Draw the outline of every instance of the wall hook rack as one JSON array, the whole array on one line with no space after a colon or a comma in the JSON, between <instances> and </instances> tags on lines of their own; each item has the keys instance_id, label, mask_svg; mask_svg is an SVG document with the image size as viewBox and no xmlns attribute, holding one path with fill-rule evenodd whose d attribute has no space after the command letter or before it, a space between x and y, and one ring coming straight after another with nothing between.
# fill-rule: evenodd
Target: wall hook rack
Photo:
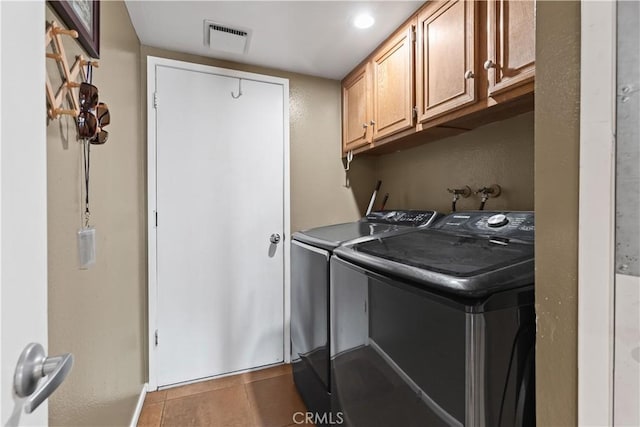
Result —
<instances>
[{"instance_id":1,"label":"wall hook rack","mask_svg":"<svg viewBox=\"0 0 640 427\"><path fill-rule=\"evenodd\" d=\"M81 55L77 55L74 63L70 68L68 63L62 39L62 36L77 38L79 34L74 30L68 30L61 27L54 21L47 23L45 38L45 46L51 45L52 52L45 54L47 58L55 60L58 63L62 82L60 86L55 92L48 74L45 85L47 101L49 106L48 115L49 119L56 119L62 115L67 115L75 117L79 114L78 97L74 90L81 85L76 81L79 75L82 81L87 80L82 67L89 64L98 69L99 65L97 61L87 60ZM64 108L63 105L65 99L69 101L70 108Z\"/></svg>"}]
</instances>

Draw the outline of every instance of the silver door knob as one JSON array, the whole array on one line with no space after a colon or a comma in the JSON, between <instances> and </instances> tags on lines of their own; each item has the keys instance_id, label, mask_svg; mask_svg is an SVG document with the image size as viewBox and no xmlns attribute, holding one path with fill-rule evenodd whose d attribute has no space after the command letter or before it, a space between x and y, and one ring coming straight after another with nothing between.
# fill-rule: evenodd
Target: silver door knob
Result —
<instances>
[{"instance_id":1,"label":"silver door knob","mask_svg":"<svg viewBox=\"0 0 640 427\"><path fill-rule=\"evenodd\" d=\"M467 71L466 71L464 75L465 79L473 79L475 76L473 72L474 71L469 70Z\"/></svg>"},{"instance_id":2,"label":"silver door knob","mask_svg":"<svg viewBox=\"0 0 640 427\"><path fill-rule=\"evenodd\" d=\"M270 242L273 244L277 244L280 242L281 238L279 234L275 233L270 236Z\"/></svg>"},{"instance_id":3,"label":"silver door knob","mask_svg":"<svg viewBox=\"0 0 640 427\"><path fill-rule=\"evenodd\" d=\"M485 60L483 67L484 65L485 70L489 70L489 69L497 67L496 66L496 64L491 60L487 60L486 62Z\"/></svg>"},{"instance_id":4,"label":"silver door knob","mask_svg":"<svg viewBox=\"0 0 640 427\"><path fill-rule=\"evenodd\" d=\"M366 129L368 126L368 124L367 123L363 123L362 127L364 128L362 129Z\"/></svg>"},{"instance_id":5,"label":"silver door knob","mask_svg":"<svg viewBox=\"0 0 640 427\"><path fill-rule=\"evenodd\" d=\"M70 372L73 365L73 355L69 353L60 356L46 357L43 347L39 344L35 343L30 343L23 351L19 358L14 375L14 387L16 395L20 397L28 397L25 402L24 407L26 413L31 413L59 387ZM43 377L47 377L47 379L38 389L38 384Z\"/></svg>"},{"instance_id":6,"label":"silver door knob","mask_svg":"<svg viewBox=\"0 0 640 427\"><path fill-rule=\"evenodd\" d=\"M370 123L371 126L375 126L376 122L373 120L371 120Z\"/></svg>"}]
</instances>

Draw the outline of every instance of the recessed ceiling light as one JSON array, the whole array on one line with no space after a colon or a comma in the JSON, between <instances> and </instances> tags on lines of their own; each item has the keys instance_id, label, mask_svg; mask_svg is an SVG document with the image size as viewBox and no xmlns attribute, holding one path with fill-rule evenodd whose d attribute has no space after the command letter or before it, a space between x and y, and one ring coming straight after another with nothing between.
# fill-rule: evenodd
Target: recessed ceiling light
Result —
<instances>
[{"instance_id":1,"label":"recessed ceiling light","mask_svg":"<svg viewBox=\"0 0 640 427\"><path fill-rule=\"evenodd\" d=\"M355 18L353 22L354 26L360 29L365 29L371 27L374 23L375 22L374 18L370 15L366 13L364 13L355 17Z\"/></svg>"}]
</instances>

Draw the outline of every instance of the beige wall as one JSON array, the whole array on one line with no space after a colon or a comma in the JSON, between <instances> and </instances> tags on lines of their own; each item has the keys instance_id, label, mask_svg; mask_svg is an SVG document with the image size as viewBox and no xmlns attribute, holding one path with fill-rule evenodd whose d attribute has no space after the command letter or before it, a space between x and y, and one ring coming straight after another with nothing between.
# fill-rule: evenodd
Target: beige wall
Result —
<instances>
[{"instance_id":1,"label":"beige wall","mask_svg":"<svg viewBox=\"0 0 640 427\"><path fill-rule=\"evenodd\" d=\"M93 221L98 230L98 264L91 270L79 271L76 266L75 234L80 225L80 146L70 136L73 123L64 119L48 126L49 228L49 320L51 353L73 352L77 359L72 375L51 401L51 421L53 425L127 424L144 378L145 342L144 326L145 306L144 144L140 102L142 94L136 76L144 75L147 54L285 77L291 80L291 150L292 226L294 230L358 218L367 201L375 179L383 179L382 193L391 192L389 207L435 208L447 212L450 203L445 187L468 184L473 187L495 183L503 184L505 195L489 202L488 209L531 209L533 185L531 130L534 118L531 113L403 152L372 158L358 157L352 167L352 189L344 188L339 156L340 124L340 91L338 82L175 53L139 46L122 2L103 2L101 67L94 78L112 111L111 137L107 145L93 149L92 179ZM577 420L577 241L579 38L579 2L537 2L537 64L535 134L535 204L537 224L536 273L538 323L537 354L538 424L543 425L575 425ZM460 202L460 209L474 208L477 199Z\"/></svg>"},{"instance_id":2,"label":"beige wall","mask_svg":"<svg viewBox=\"0 0 640 427\"><path fill-rule=\"evenodd\" d=\"M445 189L468 185L474 191L484 186L499 184L502 188L502 194L497 198L488 200L485 209L533 210L533 135L534 113L530 112L507 120L490 124L456 136L428 143L418 147L378 157L375 162L376 176L383 181L381 193L390 193L387 208L433 209L447 214L451 209L451 196ZM460 199L457 204L457 210L479 209L480 196L473 195L466 199Z\"/></svg>"},{"instance_id":3,"label":"beige wall","mask_svg":"<svg viewBox=\"0 0 640 427\"><path fill-rule=\"evenodd\" d=\"M537 1L536 60L535 175L536 245L536 294L537 328L536 373L537 397L537 424L543 426L577 426L577 270L578 264L579 124L580 34L580 2L565 2Z\"/></svg>"},{"instance_id":4,"label":"beige wall","mask_svg":"<svg viewBox=\"0 0 640 427\"><path fill-rule=\"evenodd\" d=\"M290 86L290 143L291 221L292 231L333 223L351 221L360 217L367 204L370 193L375 185L371 159L359 159L352 164L350 178L352 188L345 188L341 159L341 93L340 82L288 72L175 52L146 46L142 46L141 55L143 78L143 86L146 81L146 56L153 56L288 78Z\"/></svg>"},{"instance_id":5,"label":"beige wall","mask_svg":"<svg viewBox=\"0 0 640 427\"><path fill-rule=\"evenodd\" d=\"M109 141L103 146L93 146L91 152L91 222L97 229L97 264L89 270L79 270L77 266L76 233L81 226L81 145L76 140L73 120L66 118L50 122L47 129L48 163L49 348L51 354L71 352L75 355L75 364L69 378L50 399L50 424L55 425L129 425L145 376L144 364L146 287L146 274L144 170L144 146L142 137L139 44L123 2L101 2L101 50L100 67L94 71L94 83L99 87L101 100L107 103L110 109ZM81 49L69 39L64 40L71 62ZM49 75L54 76L56 71L49 60ZM53 18L51 11L47 10L47 19Z\"/></svg>"}]
</instances>

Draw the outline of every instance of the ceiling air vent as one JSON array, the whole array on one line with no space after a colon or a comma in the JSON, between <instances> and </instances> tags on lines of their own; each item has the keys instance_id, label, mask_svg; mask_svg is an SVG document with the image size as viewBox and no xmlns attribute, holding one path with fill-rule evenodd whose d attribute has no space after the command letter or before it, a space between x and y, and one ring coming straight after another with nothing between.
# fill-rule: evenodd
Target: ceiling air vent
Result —
<instances>
[{"instance_id":1,"label":"ceiling air vent","mask_svg":"<svg viewBox=\"0 0 640 427\"><path fill-rule=\"evenodd\" d=\"M213 50L238 54L242 54L247 53L251 31L245 28L233 27L207 20L204 20L204 44Z\"/></svg>"}]
</instances>

